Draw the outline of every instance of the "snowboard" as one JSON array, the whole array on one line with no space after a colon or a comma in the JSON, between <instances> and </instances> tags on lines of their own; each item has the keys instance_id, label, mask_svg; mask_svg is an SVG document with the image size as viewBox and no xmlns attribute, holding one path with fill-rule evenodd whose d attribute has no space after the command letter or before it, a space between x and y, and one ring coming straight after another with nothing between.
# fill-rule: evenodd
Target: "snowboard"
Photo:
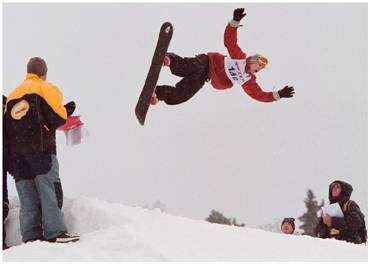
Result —
<instances>
[{"instance_id":1,"label":"snowboard","mask_svg":"<svg viewBox=\"0 0 370 264\"><path fill-rule=\"evenodd\" d=\"M173 27L170 22L166 22L162 24L160 31L158 39L152 60L146 79L139 98L135 108L135 113L138 120L141 125L144 125L146 116L150 105L151 98L155 90L159 76L163 63L164 58L171 40L173 32Z\"/></svg>"}]
</instances>

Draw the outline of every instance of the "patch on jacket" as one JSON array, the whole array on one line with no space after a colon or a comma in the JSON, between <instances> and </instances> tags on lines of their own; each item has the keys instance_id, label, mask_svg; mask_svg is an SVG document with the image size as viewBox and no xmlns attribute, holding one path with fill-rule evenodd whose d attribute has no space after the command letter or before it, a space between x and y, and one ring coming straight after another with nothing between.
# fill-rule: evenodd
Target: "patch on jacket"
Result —
<instances>
[{"instance_id":1,"label":"patch on jacket","mask_svg":"<svg viewBox=\"0 0 370 264\"><path fill-rule=\"evenodd\" d=\"M17 103L12 107L11 112L11 117L16 120L19 120L23 118L27 113L30 107L29 103L25 100L21 100L21 101Z\"/></svg>"},{"instance_id":2,"label":"patch on jacket","mask_svg":"<svg viewBox=\"0 0 370 264\"><path fill-rule=\"evenodd\" d=\"M246 72L245 73L246 61L245 59L241 60L235 60L225 56L224 60L225 72L228 77L232 82L232 83L241 85L241 86L246 82L251 79L251 75Z\"/></svg>"}]
</instances>

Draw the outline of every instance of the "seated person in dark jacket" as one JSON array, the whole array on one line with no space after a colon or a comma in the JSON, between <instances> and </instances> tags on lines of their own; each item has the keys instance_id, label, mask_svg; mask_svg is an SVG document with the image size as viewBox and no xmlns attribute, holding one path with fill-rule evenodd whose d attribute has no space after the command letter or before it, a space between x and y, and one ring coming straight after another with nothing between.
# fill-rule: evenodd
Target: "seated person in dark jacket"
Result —
<instances>
[{"instance_id":1,"label":"seated person in dark jacket","mask_svg":"<svg viewBox=\"0 0 370 264\"><path fill-rule=\"evenodd\" d=\"M329 198L330 204L339 203L345 217L332 217L328 215L323 215L315 229L315 236L322 238L333 238L359 244L366 242L366 230L364 216L356 202L349 199L353 190L352 186L345 182L337 180L330 184L329 189Z\"/></svg>"}]
</instances>

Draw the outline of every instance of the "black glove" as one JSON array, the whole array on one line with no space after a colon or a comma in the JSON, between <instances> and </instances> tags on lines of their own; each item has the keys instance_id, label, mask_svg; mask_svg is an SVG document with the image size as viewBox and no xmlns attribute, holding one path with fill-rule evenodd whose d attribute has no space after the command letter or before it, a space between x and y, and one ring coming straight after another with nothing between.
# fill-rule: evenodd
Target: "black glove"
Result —
<instances>
[{"instance_id":1,"label":"black glove","mask_svg":"<svg viewBox=\"0 0 370 264\"><path fill-rule=\"evenodd\" d=\"M245 15L246 17L246 13L244 13L244 8L238 8L234 10L233 16L233 20L236 21L240 21Z\"/></svg>"},{"instance_id":2,"label":"black glove","mask_svg":"<svg viewBox=\"0 0 370 264\"><path fill-rule=\"evenodd\" d=\"M66 108L67 112L67 116L68 116L72 115L75 110L76 106L75 102L73 101L70 102L63 106Z\"/></svg>"},{"instance_id":3,"label":"black glove","mask_svg":"<svg viewBox=\"0 0 370 264\"><path fill-rule=\"evenodd\" d=\"M285 86L284 88L278 91L278 93L281 99L282 98L288 98L293 97L293 96L295 92L294 93L294 89L293 87Z\"/></svg>"}]
</instances>

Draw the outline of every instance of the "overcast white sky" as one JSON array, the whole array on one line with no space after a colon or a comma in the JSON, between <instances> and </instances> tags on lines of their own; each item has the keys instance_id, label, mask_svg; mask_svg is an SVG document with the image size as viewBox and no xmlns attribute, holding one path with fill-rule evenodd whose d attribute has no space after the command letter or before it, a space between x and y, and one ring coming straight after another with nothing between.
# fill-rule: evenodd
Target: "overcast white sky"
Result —
<instances>
[{"instance_id":1,"label":"overcast white sky","mask_svg":"<svg viewBox=\"0 0 370 264\"><path fill-rule=\"evenodd\" d=\"M63 90L65 101L76 100L78 111L91 134L80 146L66 147L64 134L58 134L58 154L62 184L66 196L91 196L132 205L151 204L157 200L162 201L172 213L198 219L206 218L211 210L215 209L250 226L258 226L286 216L299 217L306 209L303 202L308 188L313 190L318 199L328 201L328 184L337 178L351 183L354 188L352 197L367 215L367 144L367 107L368 67L367 4L249 4L129 4L8 4L3 4L3 90L6 95L24 80L27 60L38 55L48 62L48 80ZM265 91L277 90L286 85L294 86L297 94L293 99L267 104L257 102L249 97L237 86L227 91L217 91L207 84L190 102L177 106L158 105L149 109L145 126L141 127L135 117L134 108L145 78L162 22L171 21L175 28L169 50L186 57L210 51L226 52L223 43L224 27L232 17L233 8L245 7L247 15L239 32L239 44L247 54L263 53L271 60L268 67L257 75L257 80ZM163 69L159 83L174 84L178 79L171 76L168 69Z\"/></svg>"}]
</instances>

